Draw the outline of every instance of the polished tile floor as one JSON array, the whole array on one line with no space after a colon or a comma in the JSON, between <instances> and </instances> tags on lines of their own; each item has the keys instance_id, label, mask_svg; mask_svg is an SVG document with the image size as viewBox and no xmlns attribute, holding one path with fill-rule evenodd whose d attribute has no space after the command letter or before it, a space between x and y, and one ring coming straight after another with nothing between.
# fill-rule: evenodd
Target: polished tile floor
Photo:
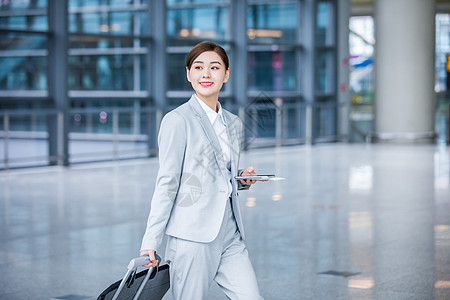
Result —
<instances>
[{"instance_id":1,"label":"polished tile floor","mask_svg":"<svg viewBox=\"0 0 450 300\"><path fill-rule=\"evenodd\" d=\"M322 145L253 150L244 154L242 166L253 165L261 173L273 173L288 178L284 181L256 183L250 191L240 193L247 235L247 243L263 296L270 299L450 299L450 147L427 145L404 146L398 145L327 144ZM52 298L79 299L96 297L108 285L122 276L130 258L137 256L147 217L158 165L157 160L153 158L117 162L75 165L68 168L52 167L0 171L0 299L48 299ZM212 286L210 299L225 299L217 286Z\"/></svg>"}]
</instances>

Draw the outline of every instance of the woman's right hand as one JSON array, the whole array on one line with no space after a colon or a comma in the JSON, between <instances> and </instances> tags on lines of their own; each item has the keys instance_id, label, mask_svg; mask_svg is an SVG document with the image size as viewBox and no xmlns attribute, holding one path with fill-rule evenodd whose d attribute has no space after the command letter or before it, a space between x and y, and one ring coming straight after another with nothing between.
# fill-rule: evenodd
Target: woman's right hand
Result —
<instances>
[{"instance_id":1,"label":"woman's right hand","mask_svg":"<svg viewBox=\"0 0 450 300\"><path fill-rule=\"evenodd\" d=\"M158 263L158 260L156 260L155 255L156 251L154 250L143 250L140 252L140 256L148 255L150 259L150 263L142 266L146 267L156 267Z\"/></svg>"}]
</instances>

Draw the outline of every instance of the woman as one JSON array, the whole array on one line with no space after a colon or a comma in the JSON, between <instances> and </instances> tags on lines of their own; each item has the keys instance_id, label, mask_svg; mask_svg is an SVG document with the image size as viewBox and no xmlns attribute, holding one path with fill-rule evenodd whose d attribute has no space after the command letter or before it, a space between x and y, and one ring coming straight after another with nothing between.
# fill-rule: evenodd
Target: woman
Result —
<instances>
[{"instance_id":1,"label":"woman","mask_svg":"<svg viewBox=\"0 0 450 300\"><path fill-rule=\"evenodd\" d=\"M159 152L159 169L146 230L143 238L140 255L149 255L151 262L145 267L156 266L155 251L160 249L164 233L168 236L165 258L171 261L171 286L174 299L206 299L210 285L214 280L230 299L262 299L259 292L254 271L249 259L247 250L243 240L244 234L238 202L237 189L248 189L256 180L235 181L234 176L241 175L256 175L253 167L248 167L244 170L238 170L240 146L243 141L243 124L238 117L223 109L217 99L222 86L229 79L229 63L227 55L223 48L213 42L202 42L194 47L187 56L186 65L186 75L195 92L189 101L165 115L162 121L158 138Z\"/></svg>"}]
</instances>

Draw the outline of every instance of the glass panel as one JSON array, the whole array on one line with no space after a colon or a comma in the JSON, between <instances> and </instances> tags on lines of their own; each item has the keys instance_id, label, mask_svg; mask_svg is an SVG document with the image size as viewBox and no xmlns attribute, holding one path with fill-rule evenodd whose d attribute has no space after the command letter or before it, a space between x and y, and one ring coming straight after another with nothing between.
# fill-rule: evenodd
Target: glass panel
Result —
<instances>
[{"instance_id":1,"label":"glass panel","mask_svg":"<svg viewBox=\"0 0 450 300\"><path fill-rule=\"evenodd\" d=\"M132 29L133 25L133 16L134 15L129 12L114 12L110 14L111 22L110 20L111 24L109 30L114 33L121 34L131 34L133 33Z\"/></svg>"},{"instance_id":2,"label":"glass panel","mask_svg":"<svg viewBox=\"0 0 450 300\"><path fill-rule=\"evenodd\" d=\"M283 121L284 121L283 132L284 133L283 138L295 138L298 136L297 129L297 123L298 125L297 116L297 112L296 110L291 108L292 109L286 109L284 110Z\"/></svg>"},{"instance_id":3,"label":"glass panel","mask_svg":"<svg viewBox=\"0 0 450 300\"><path fill-rule=\"evenodd\" d=\"M329 2L319 2L317 6L316 31L315 35L317 36L315 41L316 45L334 45L333 28L334 30L333 17L332 4Z\"/></svg>"},{"instance_id":4,"label":"glass panel","mask_svg":"<svg viewBox=\"0 0 450 300\"><path fill-rule=\"evenodd\" d=\"M141 13L139 13L139 20L140 34L144 35L148 35L150 31L150 29L147 23L147 14L143 12ZM138 26L137 23L136 26Z\"/></svg>"},{"instance_id":5,"label":"glass panel","mask_svg":"<svg viewBox=\"0 0 450 300\"><path fill-rule=\"evenodd\" d=\"M0 1L0 11L15 10L35 9L38 8L46 8L47 6L47 0L2 0L4 1Z\"/></svg>"},{"instance_id":6,"label":"glass panel","mask_svg":"<svg viewBox=\"0 0 450 300\"><path fill-rule=\"evenodd\" d=\"M185 65L187 54L168 54L167 59L167 67L166 71L167 85L167 90L192 90L191 84L187 81L186 76Z\"/></svg>"},{"instance_id":7,"label":"glass panel","mask_svg":"<svg viewBox=\"0 0 450 300\"><path fill-rule=\"evenodd\" d=\"M284 103L282 107L283 111L283 119L282 130L284 139L294 139L305 138L306 126L305 122L306 118L306 105L301 102L292 101L291 103Z\"/></svg>"},{"instance_id":8,"label":"glass panel","mask_svg":"<svg viewBox=\"0 0 450 300\"><path fill-rule=\"evenodd\" d=\"M92 161L119 158L146 156L148 152L149 127L155 130L156 118L155 110L148 110L141 101L129 99L130 100L110 100L106 101L96 100L87 100L75 101L73 110L70 114L70 140L69 144L70 162Z\"/></svg>"},{"instance_id":9,"label":"glass panel","mask_svg":"<svg viewBox=\"0 0 450 300\"><path fill-rule=\"evenodd\" d=\"M118 12L84 13L74 13L69 15L69 32L74 33L101 34L134 34L134 15L137 14L140 16L139 20L145 21L144 17L141 17L146 14L142 12L122 11ZM136 24L141 31L142 26L146 26L145 22L142 24Z\"/></svg>"},{"instance_id":10,"label":"glass panel","mask_svg":"<svg viewBox=\"0 0 450 300\"><path fill-rule=\"evenodd\" d=\"M248 57L248 82L249 90L278 91L290 91L296 89L296 66L295 51L286 51L280 52L276 52L249 52Z\"/></svg>"},{"instance_id":11,"label":"glass panel","mask_svg":"<svg viewBox=\"0 0 450 300\"><path fill-rule=\"evenodd\" d=\"M144 69L143 65L145 60L143 55L136 56L134 55L89 55L79 56L73 55L69 57L69 89L80 90L134 90L134 66L137 62L140 74ZM145 75L139 74L141 78Z\"/></svg>"},{"instance_id":12,"label":"glass panel","mask_svg":"<svg viewBox=\"0 0 450 300\"><path fill-rule=\"evenodd\" d=\"M114 37L108 38L92 36L88 37L84 36L73 36L73 35L69 37L69 48L74 49L82 49L86 48L93 49L97 49L118 48L116 49L125 48L133 48L134 43L132 38L122 38ZM141 47L145 47L146 43L144 41L140 40Z\"/></svg>"},{"instance_id":13,"label":"glass panel","mask_svg":"<svg viewBox=\"0 0 450 300\"><path fill-rule=\"evenodd\" d=\"M316 104L314 109L315 113L315 138L326 137L332 137L336 135L336 104L333 102L324 103Z\"/></svg>"},{"instance_id":14,"label":"glass panel","mask_svg":"<svg viewBox=\"0 0 450 300\"><path fill-rule=\"evenodd\" d=\"M18 16L4 17L0 17L0 28L8 29L23 30L29 30L44 31L48 30L47 16L43 15L39 15L35 16Z\"/></svg>"},{"instance_id":15,"label":"glass panel","mask_svg":"<svg viewBox=\"0 0 450 300\"><path fill-rule=\"evenodd\" d=\"M316 62L316 80L315 78L316 86L316 91L320 93L325 93L325 94L334 92L334 86L332 81L334 77L333 74L333 63L334 59L332 51L317 51Z\"/></svg>"},{"instance_id":16,"label":"glass panel","mask_svg":"<svg viewBox=\"0 0 450 300\"><path fill-rule=\"evenodd\" d=\"M349 61L350 69L350 81L349 86L351 98L351 105L350 120L352 129L350 139L351 142L366 142L366 137L373 132L374 125L373 100L374 95L373 80L373 63L374 46L375 42L374 37L374 19L370 16L358 16L350 18L350 34L349 39L350 57Z\"/></svg>"},{"instance_id":17,"label":"glass panel","mask_svg":"<svg viewBox=\"0 0 450 300\"><path fill-rule=\"evenodd\" d=\"M198 4L203 3L201 4L208 3L212 3L210 4L218 3L222 3L226 1L227 0L168 0L166 1L167 5L182 4L189 4L193 3Z\"/></svg>"},{"instance_id":18,"label":"glass panel","mask_svg":"<svg viewBox=\"0 0 450 300\"><path fill-rule=\"evenodd\" d=\"M68 4L70 8L91 7L107 6L114 7L121 7L133 5L136 1L134 0L69 0ZM140 0L136 2L138 3L136 4L146 4L148 0Z\"/></svg>"},{"instance_id":19,"label":"glass panel","mask_svg":"<svg viewBox=\"0 0 450 300\"><path fill-rule=\"evenodd\" d=\"M77 15L74 15L78 17L77 22L77 28L76 32L89 33L98 33L102 32L100 26L101 24L107 26L107 14L90 13L87 13L83 14L75 14Z\"/></svg>"},{"instance_id":20,"label":"glass panel","mask_svg":"<svg viewBox=\"0 0 450 300\"><path fill-rule=\"evenodd\" d=\"M192 44L192 40L223 40L227 37L228 21L228 12L226 7L203 7L202 8L186 9L172 9L167 12L167 25L168 45L181 45Z\"/></svg>"},{"instance_id":21,"label":"glass panel","mask_svg":"<svg viewBox=\"0 0 450 300\"><path fill-rule=\"evenodd\" d=\"M120 6L122 7L126 5L132 5L136 3L137 4L145 4L146 1L141 1L143 0L138 1L130 0L109 0L108 3L108 5L113 7Z\"/></svg>"},{"instance_id":22,"label":"glass panel","mask_svg":"<svg viewBox=\"0 0 450 300\"><path fill-rule=\"evenodd\" d=\"M275 3L273 4L249 5L247 13L247 22L248 28L247 33L249 38L252 42L271 43L297 43L296 30L298 22L297 17L297 3Z\"/></svg>"},{"instance_id":23,"label":"glass panel","mask_svg":"<svg viewBox=\"0 0 450 300\"><path fill-rule=\"evenodd\" d=\"M276 129L277 119L281 114L281 109L277 106L282 102L280 98L274 99L262 92L257 97L249 100L249 104L245 108L244 124L247 134L249 145L254 140L272 139L276 137Z\"/></svg>"},{"instance_id":24,"label":"glass panel","mask_svg":"<svg viewBox=\"0 0 450 300\"><path fill-rule=\"evenodd\" d=\"M221 103L222 107L235 114L238 115L238 105L236 105L235 100L234 98L229 98L221 97L219 94L219 102Z\"/></svg>"},{"instance_id":25,"label":"glass panel","mask_svg":"<svg viewBox=\"0 0 450 300\"><path fill-rule=\"evenodd\" d=\"M73 109L70 120L71 128L70 132L85 133L113 133L113 122L114 114L117 114L118 120L118 133L123 134L140 134L141 130L140 126L137 126L140 121L139 115L145 110L144 103L138 100L126 99L128 100L108 100L110 103L100 100L94 100L78 100L73 101Z\"/></svg>"},{"instance_id":26,"label":"glass panel","mask_svg":"<svg viewBox=\"0 0 450 300\"><path fill-rule=\"evenodd\" d=\"M10 33L0 32L0 50L8 50L10 51L15 50L47 50L47 36L43 34L28 34Z\"/></svg>"},{"instance_id":27,"label":"glass panel","mask_svg":"<svg viewBox=\"0 0 450 300\"><path fill-rule=\"evenodd\" d=\"M188 100L190 99L182 98L167 98L166 101L166 111L168 111L172 110L176 108Z\"/></svg>"},{"instance_id":28,"label":"glass panel","mask_svg":"<svg viewBox=\"0 0 450 300\"><path fill-rule=\"evenodd\" d=\"M436 19L436 36L435 75L435 91L438 92L446 91L448 89L446 81L447 76L448 72L447 68L447 56L450 52L450 14L436 14L435 21Z\"/></svg>"},{"instance_id":29,"label":"glass panel","mask_svg":"<svg viewBox=\"0 0 450 300\"><path fill-rule=\"evenodd\" d=\"M9 128L7 144L8 164L6 165L4 160L5 156L5 138L0 139L0 168L45 165L49 163L48 156L48 128L47 126L48 116L37 111L37 113L28 113L21 115L9 115ZM0 122L2 122L1 130L4 130L3 125L4 117L0 117Z\"/></svg>"},{"instance_id":30,"label":"glass panel","mask_svg":"<svg viewBox=\"0 0 450 300\"><path fill-rule=\"evenodd\" d=\"M0 65L2 66L0 69L0 90L47 90L47 78L46 74L47 68L47 57L42 56L28 57L20 56L22 57L0 57Z\"/></svg>"}]
</instances>

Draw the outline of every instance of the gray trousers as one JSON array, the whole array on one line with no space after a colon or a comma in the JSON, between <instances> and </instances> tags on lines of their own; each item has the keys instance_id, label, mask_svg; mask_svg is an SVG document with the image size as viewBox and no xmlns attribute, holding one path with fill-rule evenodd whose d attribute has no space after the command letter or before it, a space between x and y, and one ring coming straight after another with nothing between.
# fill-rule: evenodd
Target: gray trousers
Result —
<instances>
[{"instance_id":1,"label":"gray trousers","mask_svg":"<svg viewBox=\"0 0 450 300\"><path fill-rule=\"evenodd\" d=\"M260 295L254 271L249 258L247 249L237 229L236 222L231 207L231 201L228 201L221 228L217 237L212 243L200 243L169 236L166 251L166 260L171 260L170 271L170 275L172 294L174 300L196 300L206 299L211 284L215 281L223 291L229 299L247 299L252 300L263 299Z\"/></svg>"}]
</instances>

